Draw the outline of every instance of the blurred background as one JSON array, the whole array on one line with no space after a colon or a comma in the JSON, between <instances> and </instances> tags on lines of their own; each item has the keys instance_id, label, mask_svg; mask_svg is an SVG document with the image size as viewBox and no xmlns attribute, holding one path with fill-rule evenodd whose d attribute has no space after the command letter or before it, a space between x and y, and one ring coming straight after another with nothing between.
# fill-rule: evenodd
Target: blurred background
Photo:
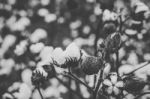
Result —
<instances>
[{"instance_id":1,"label":"blurred background","mask_svg":"<svg viewBox=\"0 0 150 99\"><path fill-rule=\"evenodd\" d=\"M86 51L89 55L94 55L98 42L105 38L107 34L104 32L109 32L109 27L103 28L103 29L98 25L103 21L101 18L103 11L106 9L117 12L121 9L124 16L132 15L133 10L130 3L130 0L96 0L76 0L0 0L0 99L41 99L39 94L32 84L31 80L32 70L34 70L42 55L47 55L48 50L41 54L41 49L47 46L49 50L57 47L66 48L71 42L75 42L78 46ZM150 60L150 26L149 19L142 25L142 29L138 30L138 28L135 30L128 26L133 18L131 18L126 24L123 28L123 32L126 32L122 39L127 42L125 44L119 51L120 51L119 57L121 66L120 69L120 73L122 73L126 70L130 70L130 68L134 67L140 63ZM80 99L75 95L70 96L69 97L70 93L67 88L60 84L60 83L57 79L53 78L46 83L41 88L43 95L46 99L71 99ZM73 81L70 83L72 88L79 91L85 98L89 98L90 94L88 90L83 86ZM86 81L90 86L93 86L93 76L86 76L78 71L77 74L81 79ZM145 68L144 70L137 73L140 77L144 79L149 81L150 71L142 72L148 68ZM150 7L150 0L141 0L149 7ZM66 83L68 79L62 76L59 77ZM141 99L149 99L150 96L147 96ZM114 30L114 26L110 26L112 30ZM149 87L144 90L149 90ZM100 30L97 28L101 28Z\"/></svg>"}]
</instances>

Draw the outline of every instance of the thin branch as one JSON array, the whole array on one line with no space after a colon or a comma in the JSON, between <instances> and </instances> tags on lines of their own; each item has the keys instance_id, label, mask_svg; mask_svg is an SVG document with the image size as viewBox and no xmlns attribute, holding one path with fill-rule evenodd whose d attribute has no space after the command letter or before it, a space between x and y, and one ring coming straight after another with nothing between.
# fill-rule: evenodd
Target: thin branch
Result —
<instances>
[{"instance_id":1,"label":"thin branch","mask_svg":"<svg viewBox=\"0 0 150 99\"><path fill-rule=\"evenodd\" d=\"M57 80L67 88L68 88L68 90L77 95L79 98L84 99L82 95L79 93L71 89L70 86L69 86L59 78L57 76L56 78Z\"/></svg>"},{"instance_id":2,"label":"thin branch","mask_svg":"<svg viewBox=\"0 0 150 99\"><path fill-rule=\"evenodd\" d=\"M99 88L103 79L103 72L104 68L102 68L101 71L99 78L94 91L93 95L93 99L96 99Z\"/></svg>"},{"instance_id":3,"label":"thin branch","mask_svg":"<svg viewBox=\"0 0 150 99\"><path fill-rule=\"evenodd\" d=\"M114 54L116 54L116 71L118 74L119 64L119 51L118 51Z\"/></svg>"},{"instance_id":4,"label":"thin branch","mask_svg":"<svg viewBox=\"0 0 150 99\"><path fill-rule=\"evenodd\" d=\"M37 89L41 97L41 99L44 99L42 94L40 90L40 87L38 85Z\"/></svg>"},{"instance_id":5,"label":"thin branch","mask_svg":"<svg viewBox=\"0 0 150 99\"><path fill-rule=\"evenodd\" d=\"M70 77L76 81L82 84L86 87L92 92L94 92L94 90L85 83L82 81L77 77L71 73L69 72L64 72L68 74L69 75L64 75Z\"/></svg>"},{"instance_id":6,"label":"thin branch","mask_svg":"<svg viewBox=\"0 0 150 99\"><path fill-rule=\"evenodd\" d=\"M143 96L143 95L150 94L150 92L146 92L142 93L133 99L137 99Z\"/></svg>"},{"instance_id":7,"label":"thin branch","mask_svg":"<svg viewBox=\"0 0 150 99\"><path fill-rule=\"evenodd\" d=\"M148 65L149 63L150 65L150 61L147 62L147 63L142 66L139 67L135 69L129 73L123 75L123 76L127 75L131 75L132 74L136 71Z\"/></svg>"}]
</instances>

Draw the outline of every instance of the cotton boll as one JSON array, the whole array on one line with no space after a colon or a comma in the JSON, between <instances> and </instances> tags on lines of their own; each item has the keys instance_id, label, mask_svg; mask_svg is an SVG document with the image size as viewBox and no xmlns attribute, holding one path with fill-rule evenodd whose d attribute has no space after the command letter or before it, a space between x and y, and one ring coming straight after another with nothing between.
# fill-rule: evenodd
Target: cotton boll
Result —
<instances>
[{"instance_id":1,"label":"cotton boll","mask_svg":"<svg viewBox=\"0 0 150 99\"><path fill-rule=\"evenodd\" d=\"M57 63L55 64L61 65L65 63L66 59L65 60L65 55L66 55L61 48L57 47L59 48L55 48L52 54L53 60Z\"/></svg>"},{"instance_id":2,"label":"cotton boll","mask_svg":"<svg viewBox=\"0 0 150 99\"><path fill-rule=\"evenodd\" d=\"M104 10L102 19L103 21L107 21L110 20L110 16L111 12L110 11L106 9L107 10Z\"/></svg>"},{"instance_id":3,"label":"cotton boll","mask_svg":"<svg viewBox=\"0 0 150 99\"><path fill-rule=\"evenodd\" d=\"M71 22L70 27L70 28L74 30L78 28L82 25L82 22L79 20L75 20L77 21Z\"/></svg>"},{"instance_id":4,"label":"cotton boll","mask_svg":"<svg viewBox=\"0 0 150 99\"><path fill-rule=\"evenodd\" d=\"M52 0L40 0L42 5L45 6L49 5L51 1Z\"/></svg>"},{"instance_id":5,"label":"cotton boll","mask_svg":"<svg viewBox=\"0 0 150 99\"><path fill-rule=\"evenodd\" d=\"M0 71L0 75L5 75L3 74L8 75L11 73L12 69L15 65L15 64L14 60L10 58L10 59L5 60L7 59L2 59L0 63L1 67Z\"/></svg>"},{"instance_id":6,"label":"cotton boll","mask_svg":"<svg viewBox=\"0 0 150 99\"><path fill-rule=\"evenodd\" d=\"M59 84L58 89L60 92L61 93L65 93L63 94L67 93L68 89L62 85L60 85Z\"/></svg>"},{"instance_id":7,"label":"cotton boll","mask_svg":"<svg viewBox=\"0 0 150 99\"><path fill-rule=\"evenodd\" d=\"M8 36L7 34L3 41L1 48L5 50L9 50L7 49L12 46L15 42L16 40L16 36L9 34Z\"/></svg>"},{"instance_id":8,"label":"cotton boll","mask_svg":"<svg viewBox=\"0 0 150 99\"><path fill-rule=\"evenodd\" d=\"M49 14L51 13L47 14L44 18L45 22L49 23L55 21L56 21L57 17L56 14Z\"/></svg>"},{"instance_id":9,"label":"cotton boll","mask_svg":"<svg viewBox=\"0 0 150 99\"><path fill-rule=\"evenodd\" d=\"M8 89L9 92L12 92L13 90L17 90L21 84L20 82L14 82Z\"/></svg>"},{"instance_id":10,"label":"cotton boll","mask_svg":"<svg viewBox=\"0 0 150 99\"><path fill-rule=\"evenodd\" d=\"M44 95L47 97L58 97L56 98L60 97L60 92L56 87L52 86L48 87L44 92Z\"/></svg>"},{"instance_id":11,"label":"cotton boll","mask_svg":"<svg viewBox=\"0 0 150 99\"><path fill-rule=\"evenodd\" d=\"M100 9L100 5L97 4L94 9L94 13L95 15L99 15L102 14L102 9Z\"/></svg>"},{"instance_id":12,"label":"cotton boll","mask_svg":"<svg viewBox=\"0 0 150 99\"><path fill-rule=\"evenodd\" d=\"M13 96L11 94L7 93L3 94L2 98L3 97L2 99L13 99Z\"/></svg>"},{"instance_id":13,"label":"cotton boll","mask_svg":"<svg viewBox=\"0 0 150 99\"><path fill-rule=\"evenodd\" d=\"M41 43L32 44L30 47L30 51L33 53L40 53L40 51L44 48L44 44L40 42Z\"/></svg>"},{"instance_id":14,"label":"cotton boll","mask_svg":"<svg viewBox=\"0 0 150 99\"><path fill-rule=\"evenodd\" d=\"M130 73L133 69L134 71L134 66L130 65L122 65L122 67L121 65L119 69L119 73L122 77L122 75Z\"/></svg>"},{"instance_id":15,"label":"cotton boll","mask_svg":"<svg viewBox=\"0 0 150 99\"><path fill-rule=\"evenodd\" d=\"M30 39L32 43L37 43L38 41L47 37L47 31L41 28L36 29L32 34L31 33Z\"/></svg>"},{"instance_id":16,"label":"cotton boll","mask_svg":"<svg viewBox=\"0 0 150 99\"><path fill-rule=\"evenodd\" d=\"M135 52L131 52L129 55L128 59L127 60L128 63L133 65L137 65L138 63L138 57Z\"/></svg>"},{"instance_id":17,"label":"cotton boll","mask_svg":"<svg viewBox=\"0 0 150 99\"><path fill-rule=\"evenodd\" d=\"M33 72L29 69L25 69L21 74L22 81L27 84L27 85L31 87L32 85L31 79L32 73Z\"/></svg>"},{"instance_id":18,"label":"cotton boll","mask_svg":"<svg viewBox=\"0 0 150 99\"><path fill-rule=\"evenodd\" d=\"M52 60L52 53L54 49L52 48L54 47L49 46L45 46L40 53L39 57L40 57L42 61L47 61L51 62Z\"/></svg>"},{"instance_id":19,"label":"cotton boll","mask_svg":"<svg viewBox=\"0 0 150 99\"><path fill-rule=\"evenodd\" d=\"M14 96L18 99L30 99L31 95L31 93L32 93L30 88L27 84L23 83L20 85L19 92L13 93Z\"/></svg>"},{"instance_id":20,"label":"cotton boll","mask_svg":"<svg viewBox=\"0 0 150 99\"><path fill-rule=\"evenodd\" d=\"M66 48L65 53L67 56L66 58L77 58L75 59L79 60L81 55L80 54L80 50L78 46L73 42L74 43L72 43Z\"/></svg>"},{"instance_id":21,"label":"cotton boll","mask_svg":"<svg viewBox=\"0 0 150 99\"><path fill-rule=\"evenodd\" d=\"M39 16L43 16L42 17L46 16L49 12L47 9L43 8L39 9L38 12Z\"/></svg>"},{"instance_id":22,"label":"cotton boll","mask_svg":"<svg viewBox=\"0 0 150 99\"><path fill-rule=\"evenodd\" d=\"M90 96L90 94L87 89L84 85L80 85L81 93L82 94L84 98L89 98Z\"/></svg>"},{"instance_id":23,"label":"cotton boll","mask_svg":"<svg viewBox=\"0 0 150 99\"><path fill-rule=\"evenodd\" d=\"M22 40L16 47L14 51L15 54L19 56L24 54L24 53L27 49L28 41L26 40Z\"/></svg>"}]
</instances>

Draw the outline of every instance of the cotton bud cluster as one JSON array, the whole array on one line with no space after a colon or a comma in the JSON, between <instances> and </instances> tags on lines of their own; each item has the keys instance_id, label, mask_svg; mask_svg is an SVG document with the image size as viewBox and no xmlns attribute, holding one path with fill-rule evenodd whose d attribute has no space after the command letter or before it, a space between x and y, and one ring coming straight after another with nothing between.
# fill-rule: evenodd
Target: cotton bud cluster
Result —
<instances>
[{"instance_id":1,"label":"cotton bud cluster","mask_svg":"<svg viewBox=\"0 0 150 99\"><path fill-rule=\"evenodd\" d=\"M111 11L107 9L105 10L104 10L102 18L103 24L103 32L106 34L111 34L111 33L116 31L118 23L118 19L117 21L118 17L117 13Z\"/></svg>"},{"instance_id":2,"label":"cotton bud cluster","mask_svg":"<svg viewBox=\"0 0 150 99\"><path fill-rule=\"evenodd\" d=\"M54 49L53 54L52 52L52 57L55 65L62 68L73 67L79 66L78 65L78 64L80 60L81 54L80 50L75 43L71 43L66 49L66 50L63 51L61 48L58 48Z\"/></svg>"},{"instance_id":3,"label":"cotton bud cluster","mask_svg":"<svg viewBox=\"0 0 150 99\"><path fill-rule=\"evenodd\" d=\"M102 84L102 92L106 95L114 96L115 97L121 95L123 91L124 83L120 76L115 72L113 72L109 74L106 78L106 80L105 78Z\"/></svg>"},{"instance_id":4,"label":"cotton bud cluster","mask_svg":"<svg viewBox=\"0 0 150 99\"><path fill-rule=\"evenodd\" d=\"M140 1L136 2L133 4L134 12L132 16L133 20L131 20L131 28L134 30L132 34L134 33L135 35L137 32L135 34L135 30L136 31L140 32L143 26L143 21L147 19L149 16L150 15L149 8L147 5ZM126 33L129 34L131 33Z\"/></svg>"},{"instance_id":5,"label":"cotton bud cluster","mask_svg":"<svg viewBox=\"0 0 150 99\"><path fill-rule=\"evenodd\" d=\"M104 23L105 22L112 21L117 21L118 16L115 12L111 12L111 11L107 9L105 10L104 10L102 19Z\"/></svg>"},{"instance_id":6,"label":"cotton bud cluster","mask_svg":"<svg viewBox=\"0 0 150 99\"><path fill-rule=\"evenodd\" d=\"M142 2L139 1L137 2L133 5L134 9L134 14L133 19L137 21L143 21L147 16L145 15L147 15L149 11L149 7L145 4Z\"/></svg>"},{"instance_id":7,"label":"cotton bud cluster","mask_svg":"<svg viewBox=\"0 0 150 99\"><path fill-rule=\"evenodd\" d=\"M47 79L54 77L56 72L55 73L55 69L52 64L47 63L43 62L41 62L37 64L37 68L33 71L32 78L31 79L33 84L37 86L40 84L44 83Z\"/></svg>"}]
</instances>

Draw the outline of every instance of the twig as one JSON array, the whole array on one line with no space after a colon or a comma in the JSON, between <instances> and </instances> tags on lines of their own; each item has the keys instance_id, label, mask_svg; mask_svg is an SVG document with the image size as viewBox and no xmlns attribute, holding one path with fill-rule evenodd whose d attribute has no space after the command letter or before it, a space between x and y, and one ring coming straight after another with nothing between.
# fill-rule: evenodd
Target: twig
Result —
<instances>
[{"instance_id":1,"label":"twig","mask_svg":"<svg viewBox=\"0 0 150 99\"><path fill-rule=\"evenodd\" d=\"M129 73L123 75L123 76L127 75L131 75L132 74L136 71L148 65L149 64L150 64L149 60L147 63L142 66L139 67L135 69Z\"/></svg>"},{"instance_id":2,"label":"twig","mask_svg":"<svg viewBox=\"0 0 150 99\"><path fill-rule=\"evenodd\" d=\"M116 71L118 74L119 64L119 51L117 50L116 54L115 52L116 56Z\"/></svg>"},{"instance_id":3,"label":"twig","mask_svg":"<svg viewBox=\"0 0 150 99\"><path fill-rule=\"evenodd\" d=\"M67 88L70 90L68 91L70 91L78 96L79 98L84 99L82 95L79 93L71 89L70 86L69 86L59 78L57 76L56 78L57 80Z\"/></svg>"},{"instance_id":4,"label":"twig","mask_svg":"<svg viewBox=\"0 0 150 99\"><path fill-rule=\"evenodd\" d=\"M92 92L94 92L94 90L85 83L76 77L76 76L69 72L64 72L68 74L68 77L70 77L76 81L82 84L86 87ZM67 76L66 74L65 76Z\"/></svg>"},{"instance_id":5,"label":"twig","mask_svg":"<svg viewBox=\"0 0 150 99\"><path fill-rule=\"evenodd\" d=\"M41 97L41 99L44 99L42 93L41 93L39 85L38 85L37 89Z\"/></svg>"},{"instance_id":6,"label":"twig","mask_svg":"<svg viewBox=\"0 0 150 99\"><path fill-rule=\"evenodd\" d=\"M104 68L102 68L101 71L98 81L93 94L93 99L96 99L99 88L103 79L103 72Z\"/></svg>"},{"instance_id":7,"label":"twig","mask_svg":"<svg viewBox=\"0 0 150 99\"><path fill-rule=\"evenodd\" d=\"M143 96L143 95L150 94L150 92L146 92L142 93L133 99L137 99Z\"/></svg>"}]
</instances>

